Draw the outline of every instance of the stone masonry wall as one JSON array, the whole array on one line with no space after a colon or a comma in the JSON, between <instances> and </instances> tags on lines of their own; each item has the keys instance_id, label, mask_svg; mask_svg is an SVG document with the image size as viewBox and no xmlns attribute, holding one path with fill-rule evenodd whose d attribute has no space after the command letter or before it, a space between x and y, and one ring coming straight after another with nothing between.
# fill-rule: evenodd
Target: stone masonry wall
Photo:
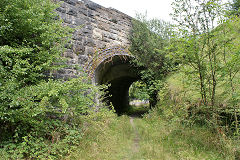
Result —
<instances>
[{"instance_id":1,"label":"stone masonry wall","mask_svg":"<svg viewBox=\"0 0 240 160\"><path fill-rule=\"evenodd\" d=\"M83 66L88 59L88 55L93 55L96 50L120 45L123 46L130 46L129 37L131 29L131 17L117 10L110 8L106 8L100 5L88 0L84 0L80 1L76 0L60 0L62 4L57 10L61 18L64 22L64 24L76 29L73 35L73 39L70 44L66 45L67 50L63 55L68 58L67 63L68 67L60 71L56 74L56 78L60 78L75 77L79 74L74 66L76 65Z\"/></svg>"}]
</instances>

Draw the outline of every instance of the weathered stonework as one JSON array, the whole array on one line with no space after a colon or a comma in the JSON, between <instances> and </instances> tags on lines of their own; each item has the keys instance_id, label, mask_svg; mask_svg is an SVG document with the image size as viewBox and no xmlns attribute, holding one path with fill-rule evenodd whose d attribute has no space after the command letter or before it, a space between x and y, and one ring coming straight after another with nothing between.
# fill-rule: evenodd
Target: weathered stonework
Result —
<instances>
[{"instance_id":1,"label":"weathered stonework","mask_svg":"<svg viewBox=\"0 0 240 160\"><path fill-rule=\"evenodd\" d=\"M129 37L132 26L131 22L133 18L121 12L111 8L106 8L88 0L84 0L80 1L76 0L59 0L62 2L61 7L56 10L64 21L64 25L67 25L75 29L71 43L66 45L67 50L63 55L68 58L67 63L68 67L55 74L57 78L63 78L76 77L82 73L77 71L76 66L80 66L88 71L89 76L91 77L94 84L104 84L109 83L112 85L108 89L110 95L108 99L108 103L112 103L118 113L123 112L129 105L128 92L130 85L139 78L135 68L130 64L129 60L134 57L128 52L127 48L130 44ZM94 54L97 50L99 54ZM91 60L90 56L94 57Z\"/></svg>"},{"instance_id":2,"label":"weathered stonework","mask_svg":"<svg viewBox=\"0 0 240 160\"><path fill-rule=\"evenodd\" d=\"M130 46L129 37L131 29L131 17L117 10L110 8L106 8L88 0L84 0L80 1L76 0L60 0L62 4L57 10L61 18L64 22L64 24L76 29L73 35L73 39L70 44L66 45L67 50L63 55L68 58L68 67L56 75L58 78L71 77L77 77L78 73L74 66L76 65L84 67L84 66L87 61L89 56L94 54L97 49L101 49L116 46Z\"/></svg>"}]
</instances>

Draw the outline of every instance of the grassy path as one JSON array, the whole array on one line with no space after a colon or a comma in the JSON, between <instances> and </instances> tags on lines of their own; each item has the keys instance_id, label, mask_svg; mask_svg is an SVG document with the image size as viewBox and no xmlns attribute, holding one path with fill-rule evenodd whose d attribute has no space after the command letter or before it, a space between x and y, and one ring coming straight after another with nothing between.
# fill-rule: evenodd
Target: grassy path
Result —
<instances>
[{"instance_id":1,"label":"grassy path","mask_svg":"<svg viewBox=\"0 0 240 160\"><path fill-rule=\"evenodd\" d=\"M133 140L133 143L132 152L135 153L139 152L139 143L140 139L138 131L136 129L134 122L134 117L130 117L130 123L133 129L135 136Z\"/></svg>"},{"instance_id":2,"label":"grassy path","mask_svg":"<svg viewBox=\"0 0 240 160\"><path fill-rule=\"evenodd\" d=\"M85 133L85 137L82 141L78 149L72 153L70 155L67 159L72 160L125 160L225 160L223 159L233 160L231 151L222 152L221 145L214 134L206 128L197 127L185 128L179 124L171 123L161 119L160 117L156 116L140 118L125 116L116 117L116 116L99 123L93 124Z\"/></svg>"}]
</instances>

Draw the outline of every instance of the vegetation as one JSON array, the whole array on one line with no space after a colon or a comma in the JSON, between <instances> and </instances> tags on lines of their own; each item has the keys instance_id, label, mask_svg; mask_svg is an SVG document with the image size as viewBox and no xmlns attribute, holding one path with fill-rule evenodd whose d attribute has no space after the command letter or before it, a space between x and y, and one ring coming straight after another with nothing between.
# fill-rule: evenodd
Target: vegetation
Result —
<instances>
[{"instance_id":1,"label":"vegetation","mask_svg":"<svg viewBox=\"0 0 240 160\"><path fill-rule=\"evenodd\" d=\"M166 46L168 46L170 41L171 35L171 25L168 23L160 20L154 19L148 21L145 16L139 15L137 20L133 20L133 27L132 31L130 52L137 58L132 61L139 69L140 74L142 82L146 84L147 91L149 96L150 107L154 107L157 102L157 94L161 86L161 80L165 79L166 74L170 72L174 67L174 63L173 59L172 59L167 56L168 51L166 50Z\"/></svg>"},{"instance_id":2,"label":"vegetation","mask_svg":"<svg viewBox=\"0 0 240 160\"><path fill-rule=\"evenodd\" d=\"M239 83L240 73L239 22L239 2L234 0L231 5L227 7L218 0L175 0L173 4L173 17L175 25L156 19L149 20L144 16L140 15L133 22L130 51L135 57L132 64L138 68L141 79L130 87L130 99L136 99L149 100L152 109L142 119L136 118L137 114L146 113L146 107L137 107L131 106L128 115L118 116L102 104L96 101L96 97L100 98L105 87L92 85L83 73L79 78L64 80L57 80L52 78L52 73L63 66L59 65L65 60L60 56L64 51L64 46L71 38L72 29L63 26L54 10L59 6L51 0L0 0L0 7L0 146L0 159L231 159L240 159L239 135L240 129L239 123L240 113L240 87Z\"/></svg>"},{"instance_id":3,"label":"vegetation","mask_svg":"<svg viewBox=\"0 0 240 160\"><path fill-rule=\"evenodd\" d=\"M67 159L81 159L86 160L95 159L99 160L104 159L116 160L123 159L133 160L144 159L149 159L153 160L157 159L161 160L195 159L207 159L212 160L217 159L221 160L228 159L234 159L234 148L231 148L232 145L230 140L226 137L222 137L213 132L206 127L197 126L197 125L190 127L185 126L179 121L175 121L166 117L162 113L161 117L157 107L150 114L146 114L144 118L134 118L134 119L124 116L117 117L111 113L106 114L108 118L105 117L101 122L95 123L91 123L91 125L87 131L87 138L81 141L78 149L70 155Z\"/></svg>"},{"instance_id":4,"label":"vegetation","mask_svg":"<svg viewBox=\"0 0 240 160\"><path fill-rule=\"evenodd\" d=\"M164 23L159 24L157 29L151 27L156 24L154 20L148 20L138 16L138 20L133 22L133 33L131 39L132 43L131 50L137 58L135 64L142 68L141 73L143 79L149 76L152 71L151 77L148 81L155 82L154 89L158 91L158 96L159 101L156 112L159 117L165 117L169 121L179 122L185 126L194 129L208 127L210 131L215 133L215 140L223 138L220 148L225 145L231 148L232 152L230 158L227 156L228 152L222 151L227 154L223 157L230 159L239 159L239 149L236 144L239 143L239 106L240 89L239 86L240 69L239 42L239 17L235 16L238 10L237 3L239 2L235 1L230 5L237 7L230 10L225 10L225 6L221 1L215 0L197 1L199 0L175 0L173 4L173 12L172 16L175 21L175 26L168 25L169 30L163 29ZM154 63L158 63L158 70L153 71ZM161 45L162 37L169 37L164 40L164 45ZM156 32L159 28L162 32ZM229 12L235 13L230 16ZM166 65L168 69L163 69ZM153 76L155 74L161 76ZM155 52L156 50L162 52ZM158 57L165 57L161 59ZM151 99L150 91L149 95ZM221 159L220 157L215 159Z\"/></svg>"},{"instance_id":5,"label":"vegetation","mask_svg":"<svg viewBox=\"0 0 240 160\"><path fill-rule=\"evenodd\" d=\"M83 120L81 119L84 114L91 114L90 106L96 106L95 101L96 94L100 94L97 87L92 86L84 76L67 81L51 79L51 72L61 67L60 65L54 65L63 61L61 55L64 50L64 46L70 37L72 30L66 27L63 27L61 21L57 19L57 15L54 11L58 5L49 0L1 0L0 5L0 103L0 159L58 159L68 154L79 142L83 134Z\"/></svg>"},{"instance_id":6,"label":"vegetation","mask_svg":"<svg viewBox=\"0 0 240 160\"><path fill-rule=\"evenodd\" d=\"M229 15L239 16L240 1L238 0L233 0L231 4L230 2L229 9Z\"/></svg>"},{"instance_id":7,"label":"vegetation","mask_svg":"<svg viewBox=\"0 0 240 160\"><path fill-rule=\"evenodd\" d=\"M239 53L239 18L234 16L233 17L226 15L223 5L220 1L216 0L197 1L193 0L176 0L173 4L173 18L176 22L173 28L169 24L160 21L143 19L141 16L138 21L134 21L131 50L136 56L137 65L146 67L141 71L143 79L148 78L148 83L154 83L154 94L157 90L164 89L166 78L170 74L178 73L186 77L182 80L187 84L193 84L190 86L198 94L193 94L198 97L197 104L193 103L194 99L191 95L187 102L196 105L192 106L191 110L198 110L216 129L224 124L236 131L234 131L238 136L239 124L238 120L239 116L239 65L240 58ZM222 121L227 119L229 120L227 123ZM233 121L230 117L235 117ZM150 76L149 72L154 74ZM157 69L153 70L156 65ZM149 93L150 98L153 96ZM235 1L233 5L237 5ZM158 76L153 76L155 74Z\"/></svg>"},{"instance_id":8,"label":"vegetation","mask_svg":"<svg viewBox=\"0 0 240 160\"><path fill-rule=\"evenodd\" d=\"M175 39L173 43L178 48L175 48L176 52L176 57L180 58L181 65L180 70L191 79L194 79L201 98L199 102L198 109L208 107L206 115L217 127L221 122L220 114L224 114L230 110L234 110L235 124L235 130L238 134L238 128L237 108L240 106L236 106L236 96L239 89L237 87L239 83L237 79L236 80L239 70L239 42L237 30L238 30L239 19L234 17L228 17L228 20L222 14L223 12L220 1L206 1L205 3L195 2L194 5L189 6L191 0L183 0L174 4L175 7L173 16L177 21L179 25L178 28L180 37ZM230 96L227 97L231 100L227 100L227 109L222 107L223 105L222 96L226 94L218 95L221 100L217 98L217 90L221 88L223 85L225 90L229 89ZM217 27L216 24L217 20L221 20L219 25Z\"/></svg>"},{"instance_id":9,"label":"vegetation","mask_svg":"<svg viewBox=\"0 0 240 160\"><path fill-rule=\"evenodd\" d=\"M140 81L136 81L138 82L135 82L130 86L129 91L129 99L132 100L143 100L147 101L149 98L148 91L147 93L147 88L146 84Z\"/></svg>"}]
</instances>

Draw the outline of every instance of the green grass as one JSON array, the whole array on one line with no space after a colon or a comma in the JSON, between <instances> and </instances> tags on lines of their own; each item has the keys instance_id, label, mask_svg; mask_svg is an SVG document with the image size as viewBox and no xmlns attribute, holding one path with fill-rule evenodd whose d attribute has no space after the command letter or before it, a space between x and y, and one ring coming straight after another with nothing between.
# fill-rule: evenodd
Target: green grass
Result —
<instances>
[{"instance_id":1,"label":"green grass","mask_svg":"<svg viewBox=\"0 0 240 160\"><path fill-rule=\"evenodd\" d=\"M167 87L169 94L169 98L174 101L177 102L181 102L185 103L187 101L188 103L195 104L199 103L201 98L200 91L200 86L196 83L200 80L196 79L192 79L188 77L188 75L180 71L168 76L166 80ZM215 99L216 103L215 105L219 106L230 107L231 105L230 98L231 100L231 88L229 82L228 83L226 76L224 80L218 77L217 82ZM239 86L240 73L236 74L234 81L233 79L234 87L235 91L238 96L240 95L240 84Z\"/></svg>"},{"instance_id":2,"label":"green grass","mask_svg":"<svg viewBox=\"0 0 240 160\"><path fill-rule=\"evenodd\" d=\"M106 122L105 120L101 123L93 123L89 125L91 125L85 133L85 137L79 145L79 146L78 150L73 153L68 157L66 159L72 160L76 159L77 160L106 160L115 160L126 159L128 155L132 154L131 153L132 141L134 135L133 134L132 128L129 122L129 117L126 116L116 117L109 119Z\"/></svg>"},{"instance_id":3,"label":"green grass","mask_svg":"<svg viewBox=\"0 0 240 160\"><path fill-rule=\"evenodd\" d=\"M185 160L238 160L240 156L239 140L234 140L223 132L221 133L217 131L218 127L214 126L208 125L208 120L201 114L197 114L198 110L203 111L205 110L198 105L200 96L196 86L189 82L182 73L176 73L167 77L167 86L159 92L160 101L157 107L153 110L149 111L149 108L145 106L130 106L126 114L132 116L138 115L145 113L144 118L134 118L133 120L135 128L130 124L130 117L125 115L121 116L111 115L110 118L103 118L99 121L93 121L89 122L85 135L76 151L71 153L67 159L75 159L86 160L90 159L103 160ZM224 92L225 88L225 84L219 84L220 87L218 88L216 93L217 101L228 104L229 95ZM195 107L191 113L196 115L189 117L189 110L191 107ZM137 152L133 150L136 144L138 147ZM199 121L204 121L204 123L196 123ZM136 142L136 136L138 140Z\"/></svg>"},{"instance_id":4,"label":"green grass","mask_svg":"<svg viewBox=\"0 0 240 160\"><path fill-rule=\"evenodd\" d=\"M167 120L158 115L156 111L152 111L150 114L146 114L144 118L134 118L133 122L135 127L131 126L129 116L113 116L102 121L96 122L89 124L88 128L85 132L85 136L79 145L78 149L65 159L70 160L93 160L91 159L100 160L160 160L226 160L234 160L234 154L231 148L231 141L228 142L226 138L223 144L223 137L221 137L208 128L199 126L188 127L176 122ZM135 138L138 137L137 146L138 144L138 152L134 151Z\"/></svg>"},{"instance_id":5,"label":"green grass","mask_svg":"<svg viewBox=\"0 0 240 160\"><path fill-rule=\"evenodd\" d=\"M135 123L141 138L140 143L140 148L139 157L144 157L144 159L161 160L175 160L184 159L195 160L193 159L200 160L200 159L215 160L234 159L234 155L232 153L226 152L226 147L221 144L218 136L207 128L195 126L190 128L174 122L169 122L165 120L158 116L154 116L150 118L136 119Z\"/></svg>"}]
</instances>

